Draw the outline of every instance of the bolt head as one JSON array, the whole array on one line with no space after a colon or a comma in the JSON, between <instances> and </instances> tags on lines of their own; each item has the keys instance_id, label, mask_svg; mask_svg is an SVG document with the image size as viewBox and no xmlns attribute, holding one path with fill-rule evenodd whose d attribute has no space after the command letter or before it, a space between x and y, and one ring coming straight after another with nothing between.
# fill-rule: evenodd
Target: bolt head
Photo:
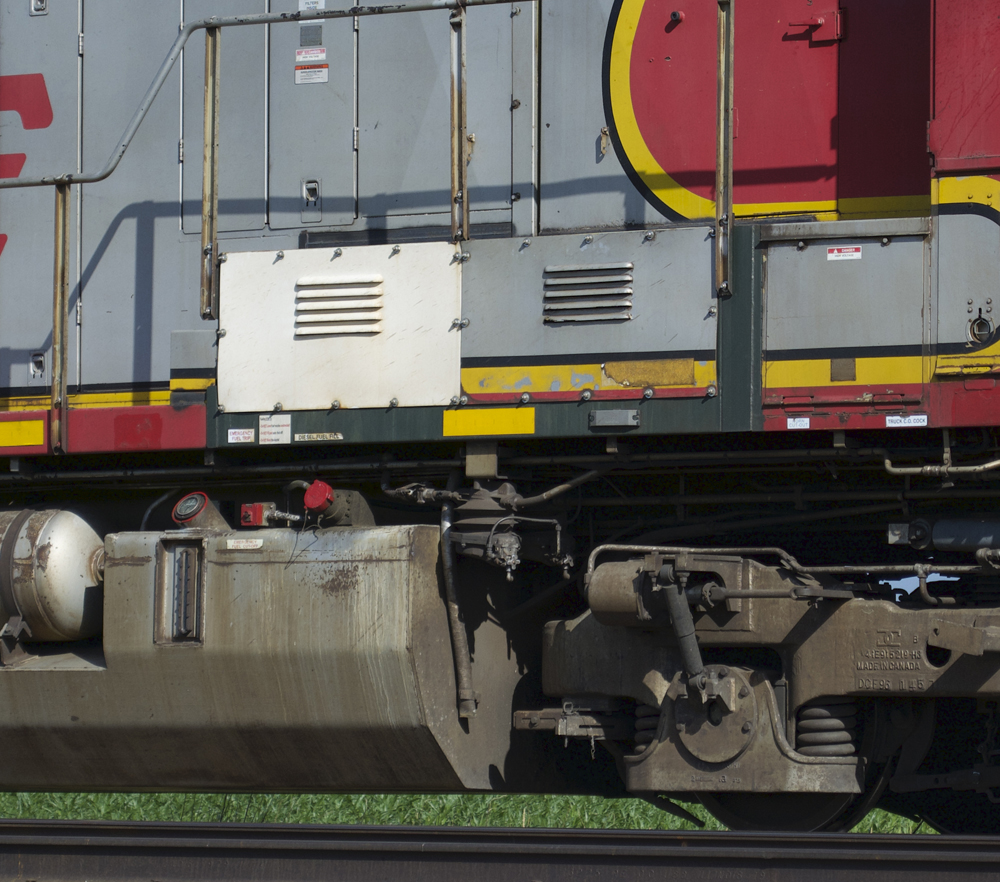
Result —
<instances>
[{"instance_id":1,"label":"bolt head","mask_svg":"<svg viewBox=\"0 0 1000 882\"><path fill-rule=\"evenodd\" d=\"M341 406L339 400L334 400L331 404L331 410L339 410Z\"/></svg>"},{"instance_id":2,"label":"bolt head","mask_svg":"<svg viewBox=\"0 0 1000 882\"><path fill-rule=\"evenodd\" d=\"M652 399L654 395L654 390L651 388L646 388L643 392L643 398L647 400Z\"/></svg>"},{"instance_id":3,"label":"bolt head","mask_svg":"<svg viewBox=\"0 0 1000 882\"><path fill-rule=\"evenodd\" d=\"M714 385L709 385L706 391L706 396L710 398L714 398L718 393L717 387L713 384Z\"/></svg>"},{"instance_id":4,"label":"bolt head","mask_svg":"<svg viewBox=\"0 0 1000 882\"><path fill-rule=\"evenodd\" d=\"M400 404L399 403L398 399L394 397L390 400L389 405L390 408L394 408L398 406Z\"/></svg>"},{"instance_id":5,"label":"bolt head","mask_svg":"<svg viewBox=\"0 0 1000 882\"><path fill-rule=\"evenodd\" d=\"M585 401L589 401L593 396L592 390L586 389L581 393L581 399Z\"/></svg>"},{"instance_id":6,"label":"bolt head","mask_svg":"<svg viewBox=\"0 0 1000 882\"><path fill-rule=\"evenodd\" d=\"M520 402L524 404L530 402L531 398L529 393L525 392L520 396Z\"/></svg>"},{"instance_id":7,"label":"bolt head","mask_svg":"<svg viewBox=\"0 0 1000 882\"><path fill-rule=\"evenodd\" d=\"M745 734L749 734L752 731L753 725L748 721L742 725L741 731Z\"/></svg>"}]
</instances>

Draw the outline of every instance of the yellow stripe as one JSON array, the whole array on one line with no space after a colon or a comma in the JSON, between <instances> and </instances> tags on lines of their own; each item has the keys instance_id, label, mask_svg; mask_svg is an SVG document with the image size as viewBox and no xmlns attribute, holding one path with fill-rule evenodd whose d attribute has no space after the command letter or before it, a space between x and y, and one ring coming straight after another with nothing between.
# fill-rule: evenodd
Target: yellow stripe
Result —
<instances>
[{"instance_id":1,"label":"yellow stripe","mask_svg":"<svg viewBox=\"0 0 1000 882\"><path fill-rule=\"evenodd\" d=\"M765 361L763 373L765 388L815 387L867 385L918 384L926 381L924 358L920 356L906 357L858 358L855 362L855 380L831 382L831 359ZM933 359L927 359L929 375L929 364Z\"/></svg>"},{"instance_id":2,"label":"yellow stripe","mask_svg":"<svg viewBox=\"0 0 1000 882\"><path fill-rule=\"evenodd\" d=\"M170 379L170 391L202 391L216 384L214 378L182 378L180 379Z\"/></svg>"},{"instance_id":3,"label":"yellow stripe","mask_svg":"<svg viewBox=\"0 0 1000 882\"><path fill-rule=\"evenodd\" d=\"M570 365L554 365L475 368L463 368L461 372L462 389L469 394L560 392L591 390L626 390L632 388L703 388L717 381L716 364L715 360L697 362L692 359L653 359Z\"/></svg>"},{"instance_id":4,"label":"yellow stripe","mask_svg":"<svg viewBox=\"0 0 1000 882\"><path fill-rule=\"evenodd\" d=\"M932 183L932 199L935 204L980 204L995 208L1000 204L1000 181L984 176L963 176L961 177L943 177L934 179Z\"/></svg>"},{"instance_id":5,"label":"yellow stripe","mask_svg":"<svg viewBox=\"0 0 1000 882\"><path fill-rule=\"evenodd\" d=\"M155 390L153 391L137 391L70 394L69 399L69 408L92 408L169 405L170 401L170 390ZM52 404L48 395L43 397L27 397L0 399L0 412L18 412L48 410Z\"/></svg>"},{"instance_id":6,"label":"yellow stripe","mask_svg":"<svg viewBox=\"0 0 1000 882\"><path fill-rule=\"evenodd\" d=\"M44 420L12 420L0 422L0 448L38 446L45 444Z\"/></svg>"},{"instance_id":7,"label":"yellow stripe","mask_svg":"<svg viewBox=\"0 0 1000 882\"><path fill-rule=\"evenodd\" d=\"M535 408L519 408L485 409L472 408L459 410L445 410L443 416L443 433L444 437L463 436L481 436L524 435L533 434L535 430Z\"/></svg>"}]
</instances>

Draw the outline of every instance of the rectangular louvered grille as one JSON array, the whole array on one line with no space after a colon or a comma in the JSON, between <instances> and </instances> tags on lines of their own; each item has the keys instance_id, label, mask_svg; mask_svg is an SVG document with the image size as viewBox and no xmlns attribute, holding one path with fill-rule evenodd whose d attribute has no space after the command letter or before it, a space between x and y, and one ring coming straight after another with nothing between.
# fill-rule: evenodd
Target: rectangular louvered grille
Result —
<instances>
[{"instance_id":1,"label":"rectangular louvered grille","mask_svg":"<svg viewBox=\"0 0 1000 882\"><path fill-rule=\"evenodd\" d=\"M373 336L382 332L383 280L382 275L360 276L317 276L300 277L296 282L295 325L295 337L342 335L362 335Z\"/></svg>"},{"instance_id":2,"label":"rectangular louvered grille","mask_svg":"<svg viewBox=\"0 0 1000 882\"><path fill-rule=\"evenodd\" d=\"M632 321L633 264L629 263L553 266L545 267L543 277L543 321L550 324Z\"/></svg>"}]
</instances>

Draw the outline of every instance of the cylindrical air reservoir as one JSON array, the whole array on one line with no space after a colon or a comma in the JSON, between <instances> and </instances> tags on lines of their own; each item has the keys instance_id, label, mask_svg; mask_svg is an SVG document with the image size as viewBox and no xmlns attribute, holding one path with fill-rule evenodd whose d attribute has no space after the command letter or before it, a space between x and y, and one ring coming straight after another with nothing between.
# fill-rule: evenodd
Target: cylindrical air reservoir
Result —
<instances>
[{"instance_id":1,"label":"cylindrical air reservoir","mask_svg":"<svg viewBox=\"0 0 1000 882\"><path fill-rule=\"evenodd\" d=\"M1000 520L949 519L936 521L930 529L929 543L925 543L916 547L925 547L929 544L938 551L974 551L981 548L1000 548ZM928 532L926 522L916 522L916 525L925 527L922 535L926 536ZM917 532L911 524L911 537Z\"/></svg>"},{"instance_id":2,"label":"cylindrical air reservoir","mask_svg":"<svg viewBox=\"0 0 1000 882\"><path fill-rule=\"evenodd\" d=\"M54 510L40 511L24 510L0 513L0 614L4 622L19 615L31 630L31 641L72 641L94 636L101 631L103 606L102 573L104 542L85 521L70 512Z\"/></svg>"}]
</instances>

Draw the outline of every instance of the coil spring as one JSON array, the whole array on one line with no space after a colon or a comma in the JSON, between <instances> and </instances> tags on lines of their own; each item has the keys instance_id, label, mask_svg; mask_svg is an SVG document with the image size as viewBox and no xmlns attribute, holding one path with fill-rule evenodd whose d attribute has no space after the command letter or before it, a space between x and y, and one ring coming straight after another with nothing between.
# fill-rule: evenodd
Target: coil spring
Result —
<instances>
[{"instance_id":1,"label":"coil spring","mask_svg":"<svg viewBox=\"0 0 1000 882\"><path fill-rule=\"evenodd\" d=\"M841 699L829 699L799 708L796 732L796 750L805 756L824 757L852 756L856 753L855 737L857 710L855 702L848 698Z\"/></svg>"},{"instance_id":2,"label":"coil spring","mask_svg":"<svg viewBox=\"0 0 1000 882\"><path fill-rule=\"evenodd\" d=\"M635 749L637 754L644 752L655 739L659 723L660 709L647 705L638 705L635 709Z\"/></svg>"}]
</instances>

